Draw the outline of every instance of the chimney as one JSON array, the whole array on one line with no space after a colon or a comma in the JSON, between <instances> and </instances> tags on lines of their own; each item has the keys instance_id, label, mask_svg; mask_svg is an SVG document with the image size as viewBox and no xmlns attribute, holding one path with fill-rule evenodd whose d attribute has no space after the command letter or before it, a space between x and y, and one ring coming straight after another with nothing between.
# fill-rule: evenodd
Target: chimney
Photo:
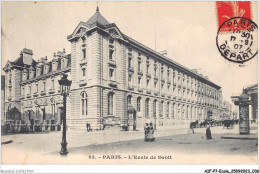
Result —
<instances>
[{"instance_id":1,"label":"chimney","mask_svg":"<svg viewBox=\"0 0 260 174\"><path fill-rule=\"evenodd\" d=\"M159 54L161 54L163 56L167 56L167 50L162 50L164 51L160 51Z\"/></svg>"},{"instance_id":2,"label":"chimney","mask_svg":"<svg viewBox=\"0 0 260 174\"><path fill-rule=\"evenodd\" d=\"M27 65L32 65L33 59L32 60L33 51L29 49L25 48L20 52L20 54L23 58L23 63Z\"/></svg>"}]
</instances>

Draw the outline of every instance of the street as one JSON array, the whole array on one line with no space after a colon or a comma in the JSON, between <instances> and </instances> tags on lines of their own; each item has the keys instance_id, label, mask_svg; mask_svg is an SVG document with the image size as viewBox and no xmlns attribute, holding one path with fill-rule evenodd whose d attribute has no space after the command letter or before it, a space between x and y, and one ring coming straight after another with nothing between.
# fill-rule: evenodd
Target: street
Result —
<instances>
[{"instance_id":1,"label":"street","mask_svg":"<svg viewBox=\"0 0 260 174\"><path fill-rule=\"evenodd\" d=\"M258 149L256 140L246 139L222 139L221 136L238 135L238 125L235 125L234 129L227 129L220 126L211 128L213 140L207 140L205 134L205 128L195 128L195 134L192 134L185 128L160 129L155 132L156 142L144 142L144 131L142 130L125 132L113 127L107 130L88 132L85 130L73 130L67 131L67 135L68 149L69 153L67 157L61 157L59 153L61 147L60 145L62 132L56 132L33 134L24 134L6 135L2 136L2 142L12 140L13 142L8 144L2 145L2 163L5 164L92 164L152 164L156 158L156 164L256 164L258 157ZM251 133L250 137L257 137L257 124L251 127Z\"/></svg>"}]
</instances>

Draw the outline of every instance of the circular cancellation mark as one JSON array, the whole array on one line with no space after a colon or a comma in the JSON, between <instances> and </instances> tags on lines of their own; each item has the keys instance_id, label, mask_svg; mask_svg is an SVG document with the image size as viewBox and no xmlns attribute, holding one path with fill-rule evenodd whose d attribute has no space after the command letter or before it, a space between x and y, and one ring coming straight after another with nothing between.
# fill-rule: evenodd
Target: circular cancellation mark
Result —
<instances>
[{"instance_id":1,"label":"circular cancellation mark","mask_svg":"<svg viewBox=\"0 0 260 174\"><path fill-rule=\"evenodd\" d=\"M219 29L217 34L216 41L217 46L219 51L223 57L230 61L240 63L246 62L256 56L258 52L258 28L256 24L251 20L243 17L235 17L229 19L222 24Z\"/></svg>"}]
</instances>

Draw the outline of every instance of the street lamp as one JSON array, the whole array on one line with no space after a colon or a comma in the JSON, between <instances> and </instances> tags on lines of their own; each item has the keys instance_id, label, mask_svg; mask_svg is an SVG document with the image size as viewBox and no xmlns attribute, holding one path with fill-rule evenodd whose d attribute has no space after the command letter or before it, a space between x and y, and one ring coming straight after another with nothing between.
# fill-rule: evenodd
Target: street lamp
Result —
<instances>
[{"instance_id":1,"label":"street lamp","mask_svg":"<svg viewBox=\"0 0 260 174\"><path fill-rule=\"evenodd\" d=\"M67 77L69 75L63 74L62 78L60 79L62 80L58 80L60 87L60 91L62 96L63 94L63 118L62 116L63 126L62 136L61 149L60 154L63 155L67 155L68 151L67 150L66 133L66 98L69 93L70 89L70 88L72 81L68 80Z\"/></svg>"}]
</instances>

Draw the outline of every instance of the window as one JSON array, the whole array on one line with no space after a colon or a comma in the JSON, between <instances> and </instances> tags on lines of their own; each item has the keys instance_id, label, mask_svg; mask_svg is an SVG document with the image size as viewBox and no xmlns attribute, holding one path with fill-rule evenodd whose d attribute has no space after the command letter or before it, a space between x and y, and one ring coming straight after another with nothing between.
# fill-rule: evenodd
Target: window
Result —
<instances>
[{"instance_id":1,"label":"window","mask_svg":"<svg viewBox=\"0 0 260 174\"><path fill-rule=\"evenodd\" d=\"M114 69L110 68L109 71L109 76L110 80L114 80Z\"/></svg>"},{"instance_id":2,"label":"window","mask_svg":"<svg viewBox=\"0 0 260 174\"><path fill-rule=\"evenodd\" d=\"M88 111L88 102L87 95L84 91L81 95L81 115L87 115L88 114L87 109Z\"/></svg>"},{"instance_id":3,"label":"window","mask_svg":"<svg viewBox=\"0 0 260 174\"><path fill-rule=\"evenodd\" d=\"M157 76L157 68L155 66L154 71L154 76ZM156 66L156 65L157 64L153 65Z\"/></svg>"},{"instance_id":4,"label":"window","mask_svg":"<svg viewBox=\"0 0 260 174\"><path fill-rule=\"evenodd\" d=\"M39 119L39 113L40 115L39 111L39 107L37 106L36 106L36 119Z\"/></svg>"},{"instance_id":5,"label":"window","mask_svg":"<svg viewBox=\"0 0 260 174\"><path fill-rule=\"evenodd\" d=\"M129 84L132 80L132 75L129 75L128 78L128 79Z\"/></svg>"},{"instance_id":6,"label":"window","mask_svg":"<svg viewBox=\"0 0 260 174\"><path fill-rule=\"evenodd\" d=\"M22 95L25 95L25 87L22 87Z\"/></svg>"},{"instance_id":7,"label":"window","mask_svg":"<svg viewBox=\"0 0 260 174\"><path fill-rule=\"evenodd\" d=\"M52 81L52 89L54 89L54 79L50 80Z\"/></svg>"},{"instance_id":8,"label":"window","mask_svg":"<svg viewBox=\"0 0 260 174\"><path fill-rule=\"evenodd\" d=\"M141 97L138 97L137 100L137 112L140 112L141 110Z\"/></svg>"},{"instance_id":9,"label":"window","mask_svg":"<svg viewBox=\"0 0 260 174\"><path fill-rule=\"evenodd\" d=\"M138 71L141 71L141 58L139 58L138 61Z\"/></svg>"},{"instance_id":10,"label":"window","mask_svg":"<svg viewBox=\"0 0 260 174\"><path fill-rule=\"evenodd\" d=\"M141 86L141 77L138 77L138 85Z\"/></svg>"},{"instance_id":11,"label":"window","mask_svg":"<svg viewBox=\"0 0 260 174\"><path fill-rule=\"evenodd\" d=\"M46 91L46 82L44 80L43 85L43 91Z\"/></svg>"},{"instance_id":12,"label":"window","mask_svg":"<svg viewBox=\"0 0 260 174\"><path fill-rule=\"evenodd\" d=\"M153 105L153 117L156 118L156 106L157 102L158 101L154 100Z\"/></svg>"},{"instance_id":13,"label":"window","mask_svg":"<svg viewBox=\"0 0 260 174\"><path fill-rule=\"evenodd\" d=\"M166 111L166 117L169 118L169 107L170 103L168 101Z\"/></svg>"},{"instance_id":14,"label":"window","mask_svg":"<svg viewBox=\"0 0 260 174\"><path fill-rule=\"evenodd\" d=\"M174 116L175 104L173 102L172 109L172 118L174 118Z\"/></svg>"},{"instance_id":15,"label":"window","mask_svg":"<svg viewBox=\"0 0 260 174\"><path fill-rule=\"evenodd\" d=\"M145 117L149 117L149 99L146 99L145 104Z\"/></svg>"},{"instance_id":16,"label":"window","mask_svg":"<svg viewBox=\"0 0 260 174\"><path fill-rule=\"evenodd\" d=\"M129 57L128 60L128 68L129 68L133 67L131 65L131 59L133 58Z\"/></svg>"},{"instance_id":17,"label":"window","mask_svg":"<svg viewBox=\"0 0 260 174\"><path fill-rule=\"evenodd\" d=\"M129 105L130 104L131 106L131 102L132 96L128 96L127 99L127 104Z\"/></svg>"},{"instance_id":18,"label":"window","mask_svg":"<svg viewBox=\"0 0 260 174\"><path fill-rule=\"evenodd\" d=\"M31 86L29 86L29 93L31 96Z\"/></svg>"},{"instance_id":19,"label":"window","mask_svg":"<svg viewBox=\"0 0 260 174\"><path fill-rule=\"evenodd\" d=\"M108 115L113 115L113 96L114 94L113 93L109 93L108 96Z\"/></svg>"},{"instance_id":20,"label":"window","mask_svg":"<svg viewBox=\"0 0 260 174\"><path fill-rule=\"evenodd\" d=\"M149 85L150 80L148 78L146 81L146 86L148 89Z\"/></svg>"},{"instance_id":21,"label":"window","mask_svg":"<svg viewBox=\"0 0 260 174\"><path fill-rule=\"evenodd\" d=\"M150 65L149 60L149 58L147 58L146 67L146 73L148 74L150 72L149 69L149 63Z\"/></svg>"},{"instance_id":22,"label":"window","mask_svg":"<svg viewBox=\"0 0 260 174\"><path fill-rule=\"evenodd\" d=\"M115 50L109 49L109 59L112 60L113 60L113 55L114 51Z\"/></svg>"},{"instance_id":23,"label":"window","mask_svg":"<svg viewBox=\"0 0 260 174\"><path fill-rule=\"evenodd\" d=\"M83 60L84 59L86 59L86 48L82 49Z\"/></svg>"},{"instance_id":24,"label":"window","mask_svg":"<svg viewBox=\"0 0 260 174\"><path fill-rule=\"evenodd\" d=\"M186 116L187 120L189 117L188 113L189 107L188 105L186 108Z\"/></svg>"},{"instance_id":25,"label":"window","mask_svg":"<svg viewBox=\"0 0 260 174\"><path fill-rule=\"evenodd\" d=\"M161 101L160 106L160 117L163 117L163 103L165 102Z\"/></svg>"},{"instance_id":26,"label":"window","mask_svg":"<svg viewBox=\"0 0 260 174\"><path fill-rule=\"evenodd\" d=\"M34 92L38 93L38 84L36 84L36 91Z\"/></svg>"},{"instance_id":27,"label":"window","mask_svg":"<svg viewBox=\"0 0 260 174\"><path fill-rule=\"evenodd\" d=\"M54 119L55 117L55 102L52 98L51 100L51 115Z\"/></svg>"},{"instance_id":28,"label":"window","mask_svg":"<svg viewBox=\"0 0 260 174\"><path fill-rule=\"evenodd\" d=\"M82 68L82 76L85 77L86 75L86 68Z\"/></svg>"},{"instance_id":29,"label":"window","mask_svg":"<svg viewBox=\"0 0 260 174\"><path fill-rule=\"evenodd\" d=\"M156 90L157 86L157 81L154 81L154 87Z\"/></svg>"}]
</instances>

